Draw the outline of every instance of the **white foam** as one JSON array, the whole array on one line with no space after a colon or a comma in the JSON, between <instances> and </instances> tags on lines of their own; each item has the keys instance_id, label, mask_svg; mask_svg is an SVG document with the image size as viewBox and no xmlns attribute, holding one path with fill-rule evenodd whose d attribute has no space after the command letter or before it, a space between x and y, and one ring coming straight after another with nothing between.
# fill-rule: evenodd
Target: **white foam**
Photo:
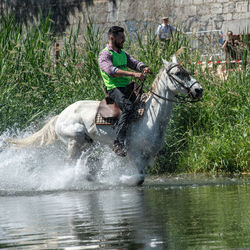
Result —
<instances>
[{"instance_id":1,"label":"white foam","mask_svg":"<svg viewBox=\"0 0 250 250\"><path fill-rule=\"evenodd\" d=\"M108 147L102 147L97 145L94 151L86 151L74 165L67 164L64 160L66 156L66 146L59 143L42 148L28 148L24 149L8 148L4 147L4 141L12 135L9 131L0 136L0 191L37 191L60 190L90 189L95 188L100 188L100 185L110 186L123 184L128 185L135 185L136 181L139 177L136 168L131 166L129 162L116 156ZM87 178L89 174L89 166L98 170L93 181L88 181ZM17 135L22 138L22 132Z\"/></svg>"}]
</instances>

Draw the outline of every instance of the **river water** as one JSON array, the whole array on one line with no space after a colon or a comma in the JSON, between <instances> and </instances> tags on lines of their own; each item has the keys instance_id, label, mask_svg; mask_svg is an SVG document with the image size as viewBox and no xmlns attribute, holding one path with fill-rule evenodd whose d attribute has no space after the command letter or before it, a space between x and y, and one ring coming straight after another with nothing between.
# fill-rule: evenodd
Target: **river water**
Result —
<instances>
[{"instance_id":1,"label":"river water","mask_svg":"<svg viewBox=\"0 0 250 250\"><path fill-rule=\"evenodd\" d=\"M109 152L105 152L105 157L98 153L98 157L102 159L101 164L102 169L94 182L86 181L86 169L87 163L83 160L71 166L64 163L63 158L65 151L61 145L56 145L41 149L18 149L2 148L0 155L0 248L7 249L172 249L250 249L250 176L218 177L199 175L185 175L161 177L147 177L142 187L134 187L134 181L137 171L127 164L120 166L119 161ZM2 141L7 135L2 135Z\"/></svg>"}]
</instances>

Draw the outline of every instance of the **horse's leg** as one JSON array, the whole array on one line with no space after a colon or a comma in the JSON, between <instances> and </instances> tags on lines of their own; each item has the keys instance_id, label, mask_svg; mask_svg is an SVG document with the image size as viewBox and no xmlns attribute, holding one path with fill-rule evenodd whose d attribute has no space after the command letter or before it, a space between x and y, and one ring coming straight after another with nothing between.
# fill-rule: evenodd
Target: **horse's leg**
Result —
<instances>
[{"instance_id":1,"label":"horse's leg","mask_svg":"<svg viewBox=\"0 0 250 250\"><path fill-rule=\"evenodd\" d=\"M131 151L129 155L130 160L134 163L138 170L138 180L137 185L142 185L144 183L145 177L145 173L148 167L152 160L152 159L149 154L147 154L140 152L135 152L131 153Z\"/></svg>"},{"instance_id":2,"label":"horse's leg","mask_svg":"<svg viewBox=\"0 0 250 250\"><path fill-rule=\"evenodd\" d=\"M68 142L68 146L67 150L68 150L66 161L69 162L71 162L75 160L80 157L81 153L81 149L82 145L81 145L75 140L73 139Z\"/></svg>"},{"instance_id":3,"label":"horse's leg","mask_svg":"<svg viewBox=\"0 0 250 250\"><path fill-rule=\"evenodd\" d=\"M82 134L79 134L73 138L69 139L68 144L68 154L66 160L70 162L77 160L81 155L83 151L87 150L89 147L93 142L93 141L85 132L82 136Z\"/></svg>"}]
</instances>

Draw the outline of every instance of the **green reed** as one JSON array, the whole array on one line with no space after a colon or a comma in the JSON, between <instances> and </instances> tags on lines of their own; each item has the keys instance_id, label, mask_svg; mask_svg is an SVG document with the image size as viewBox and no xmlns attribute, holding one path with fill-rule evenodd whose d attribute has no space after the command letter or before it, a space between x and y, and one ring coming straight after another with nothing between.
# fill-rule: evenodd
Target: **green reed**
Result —
<instances>
[{"instance_id":1,"label":"green reed","mask_svg":"<svg viewBox=\"0 0 250 250\"><path fill-rule=\"evenodd\" d=\"M228 80L220 80L207 70L203 72L200 67L191 62L199 60L199 53L191 49L185 35L180 32L174 33L174 37L167 43L159 42L153 31L149 29L145 32L136 34L133 38L127 40L125 48L132 56L145 63L152 68L153 74L147 77L145 84L149 87L162 65L162 58L167 60L182 47L178 57L185 67L197 78L204 88L204 97L201 102L194 104L177 104L174 109L173 116L167 129L165 145L156 158L155 164L151 169L151 173L178 172L236 172L249 171L249 106L249 71L246 67L239 71L230 72ZM1 132L12 127L24 129L32 122L37 123L48 116L60 113L67 106L76 101L86 99L100 100L104 96L103 87L98 64L98 54L104 46L103 32L89 19L83 24L79 21L78 26L65 34L63 39L54 37L51 22L49 18L25 28L15 23L14 18L4 15L0 20L0 116L1 120L0 127ZM59 45L59 57L55 58L54 46L57 41ZM83 25L85 32L80 35L80 30ZM245 57L249 57L249 53L244 53Z\"/></svg>"},{"instance_id":2,"label":"green reed","mask_svg":"<svg viewBox=\"0 0 250 250\"><path fill-rule=\"evenodd\" d=\"M64 41L53 36L52 21L48 18L42 20L37 24L24 28L20 25L16 24L13 18L7 15L0 19L0 48L2 52L0 55L0 72L1 76L0 83L0 98L1 104L0 108L1 122L0 130L2 131L16 124L17 127L24 128L33 121L36 121L51 113L57 113L62 111L66 107L77 100L88 99L100 99L103 94L102 85L97 60L100 49L100 43L97 42L100 36L100 32L97 28L93 31L94 26L89 19L86 26L87 32L80 38L85 42L80 44L79 40L80 21L76 30L71 29L69 34L66 34ZM59 58L56 59L54 53L54 43L59 41Z\"/></svg>"}]
</instances>

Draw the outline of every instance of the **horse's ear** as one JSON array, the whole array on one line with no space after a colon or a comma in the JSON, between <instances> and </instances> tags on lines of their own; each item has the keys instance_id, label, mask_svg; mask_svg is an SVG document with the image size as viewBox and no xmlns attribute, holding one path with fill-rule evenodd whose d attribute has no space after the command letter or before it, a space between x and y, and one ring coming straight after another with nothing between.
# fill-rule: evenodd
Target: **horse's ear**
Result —
<instances>
[{"instance_id":1,"label":"horse's ear","mask_svg":"<svg viewBox=\"0 0 250 250\"><path fill-rule=\"evenodd\" d=\"M162 61L165 67L167 67L169 63L169 62L162 58Z\"/></svg>"},{"instance_id":2,"label":"horse's ear","mask_svg":"<svg viewBox=\"0 0 250 250\"><path fill-rule=\"evenodd\" d=\"M178 64L176 55L173 55L172 60L173 63Z\"/></svg>"}]
</instances>

